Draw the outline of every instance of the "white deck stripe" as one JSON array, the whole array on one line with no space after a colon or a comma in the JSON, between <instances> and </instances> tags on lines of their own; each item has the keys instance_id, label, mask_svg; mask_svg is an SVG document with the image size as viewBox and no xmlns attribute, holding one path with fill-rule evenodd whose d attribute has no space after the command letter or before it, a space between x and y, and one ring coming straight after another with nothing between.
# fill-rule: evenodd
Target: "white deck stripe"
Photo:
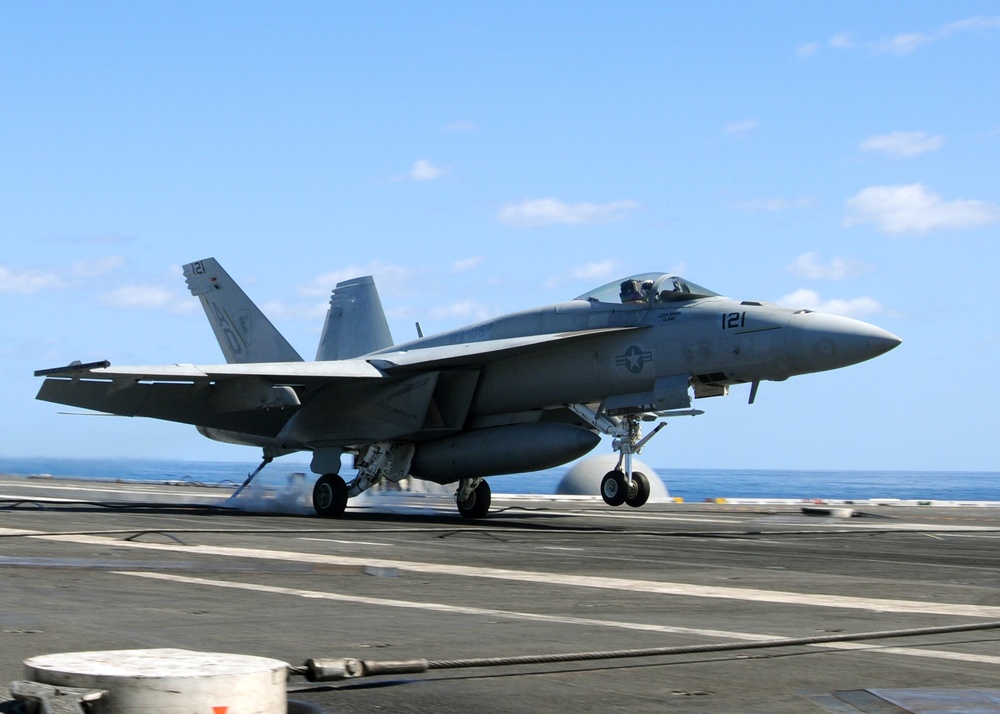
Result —
<instances>
[{"instance_id":1,"label":"white deck stripe","mask_svg":"<svg viewBox=\"0 0 1000 714\"><path fill-rule=\"evenodd\" d=\"M921 648L912 648L890 647L860 643L843 642L839 643L829 643L816 646L847 650L865 650L890 654L896 654L937 659L993 664L1000 664L1000 656L981 655Z\"/></svg>"},{"instance_id":2,"label":"white deck stripe","mask_svg":"<svg viewBox=\"0 0 1000 714\"><path fill-rule=\"evenodd\" d=\"M785 639L780 636L696 628L690 628L631 622L620 622L463 606L349 595L256 584L191 577L164 573L125 571L112 571L118 574L157 580L283 595L312 599L354 603L367 605L479 616L498 617L516 620L611 628L671 634L679 634L719 638L729 640L764 641ZM879 653L992 664L1000 664L1000 657L918 648L887 647L860 643L845 642L810 645L814 647L850 650L864 650Z\"/></svg>"},{"instance_id":3,"label":"white deck stripe","mask_svg":"<svg viewBox=\"0 0 1000 714\"><path fill-rule=\"evenodd\" d=\"M163 487L158 484L130 484L141 488L115 488L96 486L49 485L33 483L29 484L14 484L8 483L4 486L16 488L20 486L32 490L49 490L79 492L112 493L121 495L144 496L154 495L161 496L171 496L175 498L185 498L194 497L224 500L230 496L226 486L217 490L218 492L210 494L186 492L179 489L186 488L207 488L209 487L193 485L189 487L181 486L174 490L159 490ZM31 498L23 494L1 496L5 498ZM165 507L178 504L180 502L169 502L161 504Z\"/></svg>"},{"instance_id":4,"label":"white deck stripe","mask_svg":"<svg viewBox=\"0 0 1000 714\"><path fill-rule=\"evenodd\" d=\"M449 576L474 577L553 585L692 597L714 598L796 605L914 614L935 614L967 617L1000 618L1000 607L947 603L940 603L809 593L802 593L608 577L590 576L444 564L376 558L365 558L296 552L202 545L192 546L124 541L103 537L80 535L50 535L38 534L40 538L87 545L122 547L216 556L344 566L393 568L403 571Z\"/></svg>"},{"instance_id":5,"label":"white deck stripe","mask_svg":"<svg viewBox=\"0 0 1000 714\"><path fill-rule=\"evenodd\" d=\"M437 603L348 595L324 591L315 591L222 580L214 580L159 572L137 571L111 571L118 574L151 579L293 596L309 599L316 599L388 607L424 610L428 611L557 623L678 634L760 641L779 639L777 636L650 624L609 621L558 615L549 615L466 606L449 605Z\"/></svg>"}]
</instances>

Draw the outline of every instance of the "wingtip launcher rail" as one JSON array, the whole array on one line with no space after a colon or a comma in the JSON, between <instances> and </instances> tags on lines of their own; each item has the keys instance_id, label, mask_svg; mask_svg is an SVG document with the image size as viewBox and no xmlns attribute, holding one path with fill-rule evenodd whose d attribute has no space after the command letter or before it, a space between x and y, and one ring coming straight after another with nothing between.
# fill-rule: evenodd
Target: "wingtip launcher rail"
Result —
<instances>
[{"instance_id":1,"label":"wingtip launcher rail","mask_svg":"<svg viewBox=\"0 0 1000 714\"><path fill-rule=\"evenodd\" d=\"M86 363L82 363L79 361L75 361L65 366L34 371L34 376L39 377L61 375L69 375L79 372L88 371L92 369L105 368L110 367L111 363L107 360Z\"/></svg>"}]
</instances>

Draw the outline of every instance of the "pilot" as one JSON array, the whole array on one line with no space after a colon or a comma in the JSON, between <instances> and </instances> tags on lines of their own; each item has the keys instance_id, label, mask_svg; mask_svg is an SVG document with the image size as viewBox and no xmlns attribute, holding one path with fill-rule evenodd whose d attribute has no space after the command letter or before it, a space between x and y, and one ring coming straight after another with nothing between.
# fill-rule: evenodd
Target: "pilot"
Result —
<instances>
[{"instance_id":1,"label":"pilot","mask_svg":"<svg viewBox=\"0 0 1000 714\"><path fill-rule=\"evenodd\" d=\"M687 294L691 292L690 287L683 281L675 278L670 281L669 286L659 291L657 299L662 302L681 299L681 294Z\"/></svg>"},{"instance_id":2,"label":"pilot","mask_svg":"<svg viewBox=\"0 0 1000 714\"><path fill-rule=\"evenodd\" d=\"M622 282L620 288L620 296L622 304L641 304L647 302L648 293L652 286L651 280L643 283L636 279L629 279Z\"/></svg>"}]
</instances>

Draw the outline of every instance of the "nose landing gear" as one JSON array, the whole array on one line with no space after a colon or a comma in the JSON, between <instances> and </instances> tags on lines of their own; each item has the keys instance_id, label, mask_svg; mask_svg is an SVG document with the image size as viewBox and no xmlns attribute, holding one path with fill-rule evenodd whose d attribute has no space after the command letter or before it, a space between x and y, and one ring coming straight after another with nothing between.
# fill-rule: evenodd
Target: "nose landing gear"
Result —
<instances>
[{"instance_id":1,"label":"nose landing gear","mask_svg":"<svg viewBox=\"0 0 1000 714\"><path fill-rule=\"evenodd\" d=\"M703 412L696 410L679 410L671 412L658 412L654 414L632 413L619 417L607 415L600 407L597 411L585 404L568 405L570 409L597 430L613 438L612 449L620 453L617 466L603 477L600 490L603 499L610 507L625 504L637 508L645 504L650 496L650 485L648 477L641 472L632 472L632 456L639 453L645 444L666 426L667 422L661 422L644 438L641 432L641 422L647 419L652 420L657 417L698 415Z\"/></svg>"}]
</instances>

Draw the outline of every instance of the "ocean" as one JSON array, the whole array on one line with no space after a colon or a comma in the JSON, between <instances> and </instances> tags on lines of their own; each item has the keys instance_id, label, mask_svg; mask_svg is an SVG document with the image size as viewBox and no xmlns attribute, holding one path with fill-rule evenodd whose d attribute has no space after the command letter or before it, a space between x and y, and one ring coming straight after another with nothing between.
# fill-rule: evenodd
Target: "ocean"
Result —
<instances>
[{"instance_id":1,"label":"ocean","mask_svg":"<svg viewBox=\"0 0 1000 714\"><path fill-rule=\"evenodd\" d=\"M840 500L886 499L968 501L1000 501L1000 472L866 471L738 469L686 469L653 467L672 495L690 502L721 498L760 498ZM191 461L42 458L0 458L0 473L108 480L151 482L184 482L211 485L239 485L258 462L213 462ZM488 478L494 493L552 494L569 467L565 467L528 474ZM277 459L258 476L261 484L286 484L289 475L296 472L309 472L308 463ZM349 479L353 472L345 468L342 473Z\"/></svg>"}]
</instances>

